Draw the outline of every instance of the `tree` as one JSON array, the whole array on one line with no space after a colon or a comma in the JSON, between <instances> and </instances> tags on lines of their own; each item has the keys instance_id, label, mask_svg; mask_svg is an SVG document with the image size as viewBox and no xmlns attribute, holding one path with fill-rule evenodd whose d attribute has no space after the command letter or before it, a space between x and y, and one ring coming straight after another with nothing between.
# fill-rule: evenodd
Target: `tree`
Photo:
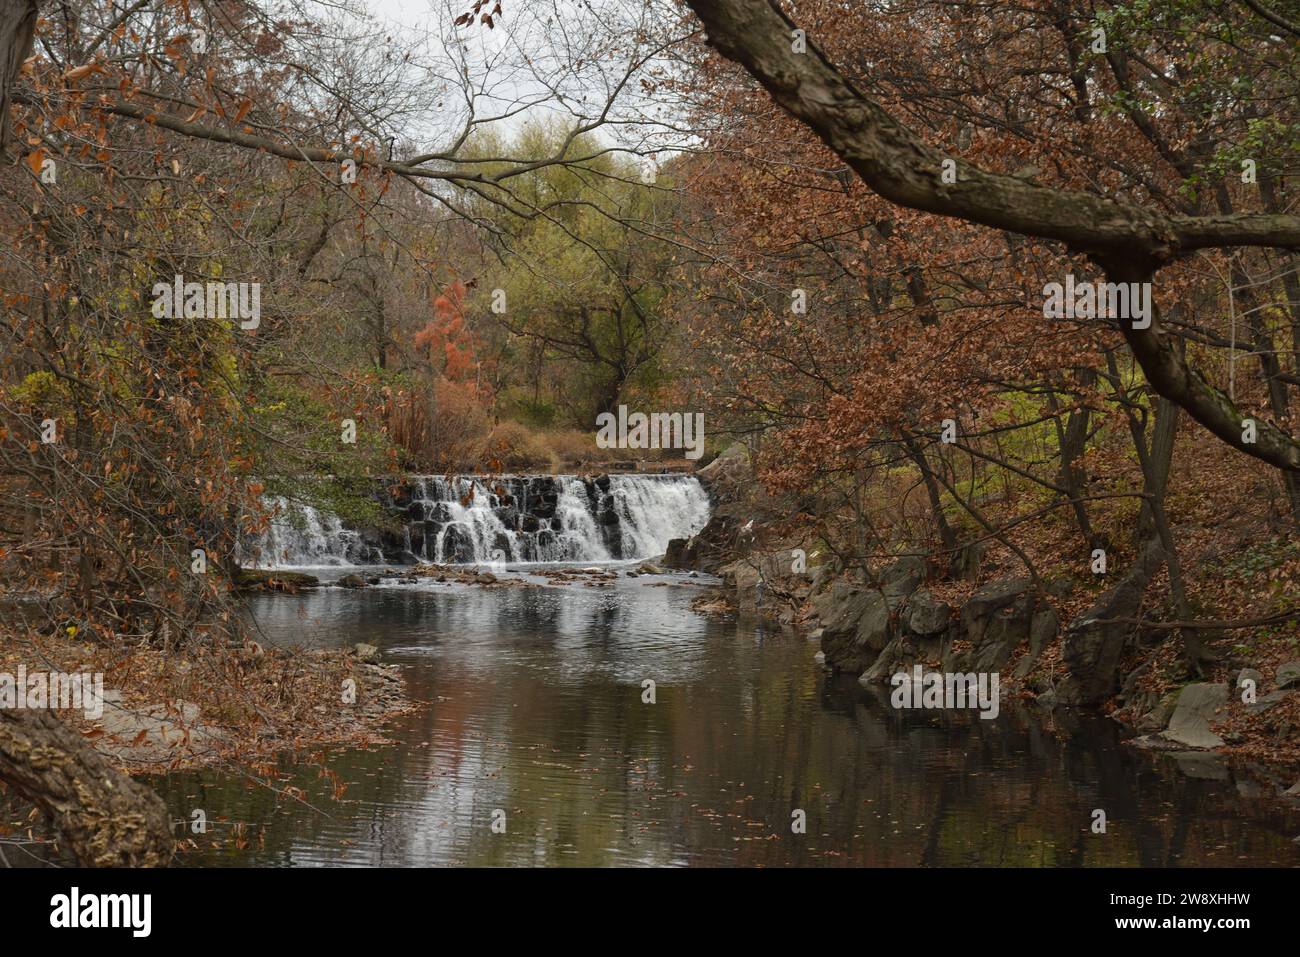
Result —
<instances>
[{"instance_id":1,"label":"tree","mask_svg":"<svg viewBox=\"0 0 1300 957\"><path fill-rule=\"evenodd\" d=\"M1082 191L1043 186L1023 178L989 172L930 145L843 77L814 43L808 43L806 53L795 52L791 40L797 27L774 2L762 0L687 0L707 29L710 44L751 73L787 111L810 126L869 186L894 203L1020 234L1059 241L1097 263L1113 282L1149 282L1160 269L1196 250L1248 246L1300 248L1300 216L1263 212L1206 215L1175 215ZM1285 470L1300 470L1300 443L1271 423L1259 423L1256 441L1243 440L1243 415L1230 398L1185 362L1157 314L1147 329L1121 323L1123 335L1151 385L1226 443ZM941 175L947 160L955 171L955 183L945 183Z\"/></svg>"}]
</instances>

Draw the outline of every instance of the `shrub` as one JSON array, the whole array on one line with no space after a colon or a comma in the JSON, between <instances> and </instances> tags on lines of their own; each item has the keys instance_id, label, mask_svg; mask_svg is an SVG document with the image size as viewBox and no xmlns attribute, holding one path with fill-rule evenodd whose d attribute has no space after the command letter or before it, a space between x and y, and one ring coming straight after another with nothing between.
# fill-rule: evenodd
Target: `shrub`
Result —
<instances>
[{"instance_id":1,"label":"shrub","mask_svg":"<svg viewBox=\"0 0 1300 957\"><path fill-rule=\"evenodd\" d=\"M534 470L549 469L552 462L551 452L541 438L524 425L513 421L500 422L493 428L484 445L484 465L492 470Z\"/></svg>"}]
</instances>

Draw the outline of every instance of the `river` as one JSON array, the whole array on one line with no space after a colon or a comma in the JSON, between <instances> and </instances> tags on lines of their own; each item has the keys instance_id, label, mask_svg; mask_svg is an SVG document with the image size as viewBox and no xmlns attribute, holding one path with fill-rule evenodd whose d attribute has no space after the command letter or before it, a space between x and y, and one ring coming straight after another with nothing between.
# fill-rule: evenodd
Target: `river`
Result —
<instances>
[{"instance_id":1,"label":"river","mask_svg":"<svg viewBox=\"0 0 1300 957\"><path fill-rule=\"evenodd\" d=\"M370 642L403 668L411 697L428 704L393 724L390 746L327 753L324 764L347 789L338 800L317 766L286 757L279 787L301 788L301 800L217 771L189 772L153 779L179 821L201 807L214 827L180 864L294 866L335 865L689 865L1294 866L1300 863L1300 815L1266 798L1248 777L1213 780L1187 776L1172 759L1122 746L1116 726L1100 718L1062 729L1032 708L1007 703L994 721L970 713L894 711L885 696L827 674L814 661L815 643L758 624L708 619L689 608L705 579L672 575L625 577L607 587L483 588L432 582L255 596L248 611L269 641L320 648ZM1106 813L1106 833L1092 832L1097 808ZM227 839L241 823L244 850ZM654 681L654 703L645 702L644 681ZM793 832L801 810L806 832Z\"/></svg>"}]
</instances>

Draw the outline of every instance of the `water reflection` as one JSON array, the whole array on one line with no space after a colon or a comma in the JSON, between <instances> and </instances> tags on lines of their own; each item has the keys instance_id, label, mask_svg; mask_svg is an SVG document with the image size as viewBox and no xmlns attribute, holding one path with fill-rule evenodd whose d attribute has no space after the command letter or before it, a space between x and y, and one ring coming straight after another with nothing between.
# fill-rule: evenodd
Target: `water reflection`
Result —
<instances>
[{"instance_id":1,"label":"water reflection","mask_svg":"<svg viewBox=\"0 0 1300 957\"><path fill-rule=\"evenodd\" d=\"M435 584L259 597L250 609L270 639L319 647L367 640L405 668L412 695L431 704L394 725L395 746L331 754L326 765L350 785L343 800L333 802L315 767L293 770L289 783L304 789L309 805L212 773L175 775L159 784L179 820L200 806L210 817L248 823L252 850L216 849L188 856L185 863L285 865L686 865L1300 865L1300 815L1250 794L1250 783L1188 779L1172 762L1120 747L1113 725L1097 719L1065 732L1028 709L1007 705L994 722L966 713L894 712L885 698L825 675L811 661L817 647L795 636L707 620L688 610L699 581L638 578L607 588L476 589ZM1108 833L1096 836L1089 828L1095 808L1107 811ZM806 811L807 833L791 834L793 810ZM506 833L494 834L490 826L494 809L506 811ZM654 680L656 704L642 703L644 680Z\"/></svg>"}]
</instances>

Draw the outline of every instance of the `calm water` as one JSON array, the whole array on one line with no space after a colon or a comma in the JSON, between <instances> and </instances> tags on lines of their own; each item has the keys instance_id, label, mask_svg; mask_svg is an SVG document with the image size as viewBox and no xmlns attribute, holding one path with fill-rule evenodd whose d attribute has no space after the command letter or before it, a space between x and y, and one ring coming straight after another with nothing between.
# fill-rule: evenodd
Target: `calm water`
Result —
<instances>
[{"instance_id":1,"label":"calm water","mask_svg":"<svg viewBox=\"0 0 1300 957\"><path fill-rule=\"evenodd\" d=\"M477 589L443 584L258 596L250 610L270 640L316 647L371 642L404 668L412 696L431 704L393 725L394 746L330 753L325 763L349 788L335 801L316 766L286 764L288 784L304 790L306 804L213 772L179 774L157 782L178 820L198 806L222 829L243 821L251 847L187 854L183 864L352 865L1283 865L1300 865L1300 815L1256 795L1251 781L1190 779L1172 761L1121 747L1112 725L1099 719L1066 730L1009 703L993 722L965 714L892 711L886 698L825 674L814 662L815 643L750 625L711 621L689 610L700 579L625 578L612 588ZM1108 814L1106 835L1089 830L1096 807ZM806 834L791 833L793 810L806 811ZM641 702L646 678L656 682L656 704ZM504 810L506 833L492 833L493 813Z\"/></svg>"}]
</instances>

